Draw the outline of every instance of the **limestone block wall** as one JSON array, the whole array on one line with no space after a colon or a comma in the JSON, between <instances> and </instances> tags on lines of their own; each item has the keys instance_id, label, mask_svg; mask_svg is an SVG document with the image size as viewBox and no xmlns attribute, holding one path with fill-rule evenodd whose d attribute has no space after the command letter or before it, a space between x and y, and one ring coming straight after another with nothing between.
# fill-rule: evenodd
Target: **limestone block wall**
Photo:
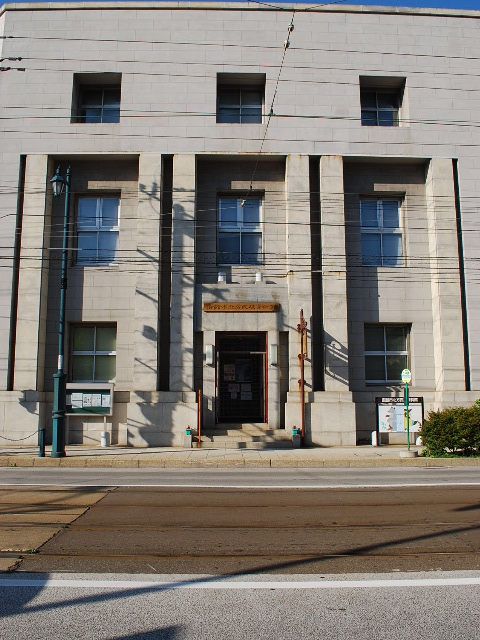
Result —
<instances>
[{"instance_id":1,"label":"limestone block wall","mask_svg":"<svg viewBox=\"0 0 480 640\"><path fill-rule=\"evenodd\" d=\"M48 283L50 268L50 244L52 240L51 227L51 195L47 191L47 182L53 165L44 154L28 156L26 165L21 243L16 332L14 384L14 390L24 390L43 391L46 343L47 299Z\"/></svg>"},{"instance_id":2,"label":"limestone block wall","mask_svg":"<svg viewBox=\"0 0 480 640\"><path fill-rule=\"evenodd\" d=\"M126 428L123 433L124 437L120 444L137 447L162 446L183 446L183 437L188 426L196 430L198 414L195 392L140 392L130 394Z\"/></svg>"},{"instance_id":3,"label":"limestone block wall","mask_svg":"<svg viewBox=\"0 0 480 640\"><path fill-rule=\"evenodd\" d=\"M432 312L435 366L435 391L465 391L465 362L464 358L459 263L456 220L454 179L452 163L447 159L433 159L429 161L426 179L426 199L428 223L432 297Z\"/></svg>"},{"instance_id":4,"label":"limestone block wall","mask_svg":"<svg viewBox=\"0 0 480 640\"><path fill-rule=\"evenodd\" d=\"M72 160L71 165L73 193L70 216L70 264L69 268L66 309L67 334L66 355L66 370L69 371L70 362L68 358L71 325L81 323L116 323L117 334L116 390L131 390L134 370L135 300L136 272L148 265L148 259L140 257L137 251L138 175L138 157L127 160ZM120 195L120 207L119 258L117 264L84 266L76 263L75 254L76 239L75 222L79 196L88 195ZM45 368L45 391L53 391L53 374L56 370L57 358L60 275L59 251L62 241L61 234L55 233L51 240L51 263L48 289L47 354ZM63 226L64 198L54 204L52 219L53 229Z\"/></svg>"},{"instance_id":5,"label":"limestone block wall","mask_svg":"<svg viewBox=\"0 0 480 640\"><path fill-rule=\"evenodd\" d=\"M142 274L149 272L151 259L136 228L142 228L139 218L138 168L139 164L137 156L128 158L97 158L86 160L79 158L70 158L72 177L72 190L69 237L70 250L66 307L66 323L65 370L71 380L71 350L72 326L82 323L100 324L105 323L114 324L117 330L115 395L114 417L108 419L112 441L119 441L122 425L126 423L126 399L118 394L123 391L129 392L134 384L135 358L135 345L138 334L135 318L138 311L141 294L138 283L142 281ZM120 196L119 250L117 263L110 265L81 265L76 263L76 222L78 198L83 195L116 195ZM46 335L46 354L44 372L44 389L47 393L45 419L48 428L51 423L51 406L53 387L53 374L57 367L60 272L59 256L62 238L60 233L54 233L51 238L49 278L44 290L48 292ZM103 426L103 418L70 417L69 422L70 442L75 443L91 443L99 441ZM63 227L64 197L54 202L52 213L52 229ZM158 234L153 233L149 239L150 250L158 251ZM153 309L148 325L156 326L156 313ZM146 337L153 343L154 359L156 341L146 332ZM149 228L149 218L146 214L143 223L145 230Z\"/></svg>"},{"instance_id":6,"label":"limestone block wall","mask_svg":"<svg viewBox=\"0 0 480 640\"><path fill-rule=\"evenodd\" d=\"M0 391L0 446L34 446L38 444L38 429L45 424L45 395L36 391Z\"/></svg>"},{"instance_id":7,"label":"limestone block wall","mask_svg":"<svg viewBox=\"0 0 480 640\"><path fill-rule=\"evenodd\" d=\"M198 159L196 233L196 272L195 330L203 333L203 347L216 344L216 332L235 331L241 332L248 331L268 332L268 345L279 342L278 332L288 325L288 298L285 285L286 266L285 163L285 159L251 159L230 157L221 160L212 157ZM243 198L250 192L250 185L255 195L262 198L262 228L263 262L258 265L218 265L217 251L218 199L221 195ZM202 304L212 302L280 302L279 313L242 314L238 313L204 313ZM203 415L205 427L212 428L215 424L215 366L206 365L203 357ZM278 428L282 421L280 400L279 367L268 365L268 423L271 428ZM217 283L219 271L226 272L227 284ZM263 282L255 283L257 271L263 274Z\"/></svg>"},{"instance_id":8,"label":"limestone block wall","mask_svg":"<svg viewBox=\"0 0 480 640\"><path fill-rule=\"evenodd\" d=\"M357 407L357 432L360 439L368 440L368 432L375 428L375 397L403 395L403 385L373 385L365 383L364 324L403 324L409 327L409 366L413 375L412 395L421 395L419 389L431 391L437 389L443 393L465 389L463 361L463 341L458 258L453 193L453 177L451 161L434 162L388 163L377 164L365 162L359 163L345 162L345 192L347 235L347 264L350 384ZM401 214L404 237L404 267L361 267L361 245L359 213L359 200L361 196L398 197L402 200ZM433 182L432 174L437 176L437 183ZM435 219L435 210L441 218ZM442 327L437 325L441 316ZM445 311L438 309L443 304Z\"/></svg>"},{"instance_id":9,"label":"limestone block wall","mask_svg":"<svg viewBox=\"0 0 480 640\"><path fill-rule=\"evenodd\" d=\"M215 345L215 331L257 331L268 332L268 344L280 344L280 332L288 332L289 341L288 389L298 394L298 381L300 374L298 355L300 348L297 326L302 308L309 325L309 335L311 339L311 305L310 236L309 169L308 156L289 156L284 159L263 161L239 159L217 160L211 158L198 162L196 256L197 274L195 330L203 332L203 343ZM221 266L217 264L217 212L219 195L235 195L242 198L249 193L250 184L254 193L263 195L263 264L255 265ZM228 302L280 302L280 311L273 314L203 313L204 302ZM280 369L278 365L268 367L268 424L273 429L285 424L284 403L280 402ZM213 426L215 419L215 368L207 365L203 370L204 416L206 425ZM311 388L311 359L306 361L305 374L307 388ZM227 273L227 284L216 283L218 271ZM263 282L255 284L256 271L263 274Z\"/></svg>"},{"instance_id":10,"label":"limestone block wall","mask_svg":"<svg viewBox=\"0 0 480 640\"><path fill-rule=\"evenodd\" d=\"M195 276L195 228L196 160L194 154L174 155L173 167L172 226L171 302L170 319L171 323L170 338L170 391L193 391L194 356L193 352L194 330L193 319Z\"/></svg>"},{"instance_id":11,"label":"limestone block wall","mask_svg":"<svg viewBox=\"0 0 480 640\"><path fill-rule=\"evenodd\" d=\"M306 431L305 440L306 444L325 447L334 446L355 446L357 440L355 427L356 419L356 407L352 401L352 394L347 391L331 391L329 392L314 392L305 394L305 415ZM286 411L286 429L291 430L294 426L300 428L299 416L301 415L301 401L298 393L289 393Z\"/></svg>"},{"instance_id":12,"label":"limestone block wall","mask_svg":"<svg viewBox=\"0 0 480 640\"><path fill-rule=\"evenodd\" d=\"M346 283L347 271L347 229L343 191L344 174L343 159L337 156L323 156L320 160L320 200L322 264L323 315L325 378L325 391L347 392L349 388L349 376L347 316L347 287Z\"/></svg>"},{"instance_id":13,"label":"limestone block wall","mask_svg":"<svg viewBox=\"0 0 480 640\"><path fill-rule=\"evenodd\" d=\"M290 16L269 7L222 4L191 6L175 3L148 6L108 3L91 6L73 2L66 5L5 5L0 9L1 57L22 57L27 71L3 73L0 105L8 117L2 122L0 232L2 278L0 282L0 390L8 388L8 361L14 362L14 390L51 393L51 377L55 368L58 277L54 248L50 252L51 206L45 183L53 171L51 158L83 160L83 168L98 171L99 183L84 188L116 188L136 194L122 199L122 209L141 212L140 217L122 218L121 246L140 266L100 272L71 268L68 296L68 321L117 321L118 335L117 383L120 391L143 390L155 394L158 326L158 290L155 281L158 193L161 154L174 156L174 206L186 206L184 219L178 216L173 228L173 255L191 258L172 278L172 389L193 391L195 285L215 285L216 266L208 262L215 234L194 228L193 216L217 210L196 179L215 192L204 166L217 156L218 186L234 175L226 190L248 187L253 157L262 152L255 188L270 190L268 210L281 221L264 229L269 248L268 278L288 300L288 320L275 330L289 331L290 391L294 395L298 372L296 325L301 305L310 324L311 293L298 247L310 249L305 226L309 218L307 157L320 157L323 263L330 254L337 270L323 276L326 348L325 392L364 394L361 322L411 322L410 347L415 385L436 394L432 402L441 402L441 394L460 394L469 377L473 396L480 386L480 285L478 281L480 232L478 222L480 129L476 126L480 104L478 13L334 6L295 14L295 27L277 88L277 76ZM351 256L358 255L358 229L349 217L355 206L349 193L392 193L405 191L407 268L398 270L390 281L358 271ZM274 110L264 142L265 124L217 124L217 73L265 73L265 113L277 89ZM85 125L71 121L75 74L121 73L121 122ZM400 127L365 127L360 120L360 76L405 80ZM464 376L457 276L445 279L438 265L456 262L455 213L462 221L470 377ZM14 232L21 156L27 156L22 236ZM18 309L12 308L12 266L16 237L21 251ZM341 172L345 174L344 214L349 225L343 230L335 223L342 217ZM452 159L458 168L459 212L455 211ZM238 270L233 275L240 286L250 286L251 273ZM229 173L227 157L233 158L236 175ZM62 211L55 205L53 216L57 222ZM52 232L52 246L58 248L58 236ZM350 276L345 284L344 261Z\"/></svg>"},{"instance_id":14,"label":"limestone block wall","mask_svg":"<svg viewBox=\"0 0 480 640\"><path fill-rule=\"evenodd\" d=\"M198 156L197 198L195 238L196 244L196 283L216 283L219 270L227 273L227 282L234 284L250 284L255 281L255 273L260 271L270 284L279 284L285 282L286 268L286 247L287 233L286 228L285 158L249 158L232 155L219 158L215 156ZM264 261L259 265L245 265L219 266L217 256L218 199L225 195L244 199L250 192L262 198L262 234Z\"/></svg>"}]
</instances>

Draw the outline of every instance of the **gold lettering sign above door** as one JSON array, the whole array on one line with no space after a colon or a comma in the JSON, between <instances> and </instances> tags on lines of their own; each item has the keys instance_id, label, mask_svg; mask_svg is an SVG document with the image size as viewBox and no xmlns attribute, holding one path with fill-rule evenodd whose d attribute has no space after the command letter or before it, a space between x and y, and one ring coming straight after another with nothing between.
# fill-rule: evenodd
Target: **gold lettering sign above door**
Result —
<instances>
[{"instance_id":1,"label":"gold lettering sign above door","mask_svg":"<svg viewBox=\"0 0 480 640\"><path fill-rule=\"evenodd\" d=\"M204 312L222 312L245 313L271 313L278 312L280 308L280 303L247 302L233 303L226 302L224 303L204 303L203 308Z\"/></svg>"}]
</instances>

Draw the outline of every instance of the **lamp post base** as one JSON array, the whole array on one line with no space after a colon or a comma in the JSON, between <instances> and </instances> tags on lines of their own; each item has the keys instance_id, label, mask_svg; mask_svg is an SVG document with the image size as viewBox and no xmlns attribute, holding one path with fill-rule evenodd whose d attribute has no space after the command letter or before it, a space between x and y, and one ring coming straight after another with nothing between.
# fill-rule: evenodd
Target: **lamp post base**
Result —
<instances>
[{"instance_id":1,"label":"lamp post base","mask_svg":"<svg viewBox=\"0 0 480 640\"><path fill-rule=\"evenodd\" d=\"M64 452L58 451L56 452L52 451L51 453L51 457L54 458L61 458L66 457L66 453L63 451Z\"/></svg>"},{"instance_id":2,"label":"lamp post base","mask_svg":"<svg viewBox=\"0 0 480 640\"><path fill-rule=\"evenodd\" d=\"M403 458L414 458L418 457L418 451L414 450L404 450L400 451L400 457Z\"/></svg>"},{"instance_id":3,"label":"lamp post base","mask_svg":"<svg viewBox=\"0 0 480 640\"><path fill-rule=\"evenodd\" d=\"M65 423L66 401L66 377L62 370L53 375L54 381L54 394L53 417L53 432L51 458L61 458L66 456L65 449Z\"/></svg>"}]
</instances>

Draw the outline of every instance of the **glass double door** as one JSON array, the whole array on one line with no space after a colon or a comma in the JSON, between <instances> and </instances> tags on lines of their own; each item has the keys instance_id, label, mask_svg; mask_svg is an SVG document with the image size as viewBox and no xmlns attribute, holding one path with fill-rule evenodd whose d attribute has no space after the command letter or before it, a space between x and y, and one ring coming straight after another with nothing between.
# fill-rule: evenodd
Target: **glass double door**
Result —
<instances>
[{"instance_id":1,"label":"glass double door","mask_svg":"<svg viewBox=\"0 0 480 640\"><path fill-rule=\"evenodd\" d=\"M216 406L217 410L216 419L217 423L247 423L256 422L263 423L267 421L266 408L266 333L223 333L217 335L217 341Z\"/></svg>"}]
</instances>

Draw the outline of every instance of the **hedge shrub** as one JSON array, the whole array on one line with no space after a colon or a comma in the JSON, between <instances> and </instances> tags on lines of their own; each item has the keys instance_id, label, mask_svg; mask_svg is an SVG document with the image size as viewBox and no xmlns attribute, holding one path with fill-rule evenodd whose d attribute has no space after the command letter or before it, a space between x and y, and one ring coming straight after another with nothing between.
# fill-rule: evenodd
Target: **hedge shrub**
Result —
<instances>
[{"instance_id":1,"label":"hedge shrub","mask_svg":"<svg viewBox=\"0 0 480 640\"><path fill-rule=\"evenodd\" d=\"M469 456L480 455L480 407L477 403L472 407L468 408L458 407L447 408L441 411L430 411L424 423L420 433L425 455L436 457L452 454Z\"/></svg>"}]
</instances>

